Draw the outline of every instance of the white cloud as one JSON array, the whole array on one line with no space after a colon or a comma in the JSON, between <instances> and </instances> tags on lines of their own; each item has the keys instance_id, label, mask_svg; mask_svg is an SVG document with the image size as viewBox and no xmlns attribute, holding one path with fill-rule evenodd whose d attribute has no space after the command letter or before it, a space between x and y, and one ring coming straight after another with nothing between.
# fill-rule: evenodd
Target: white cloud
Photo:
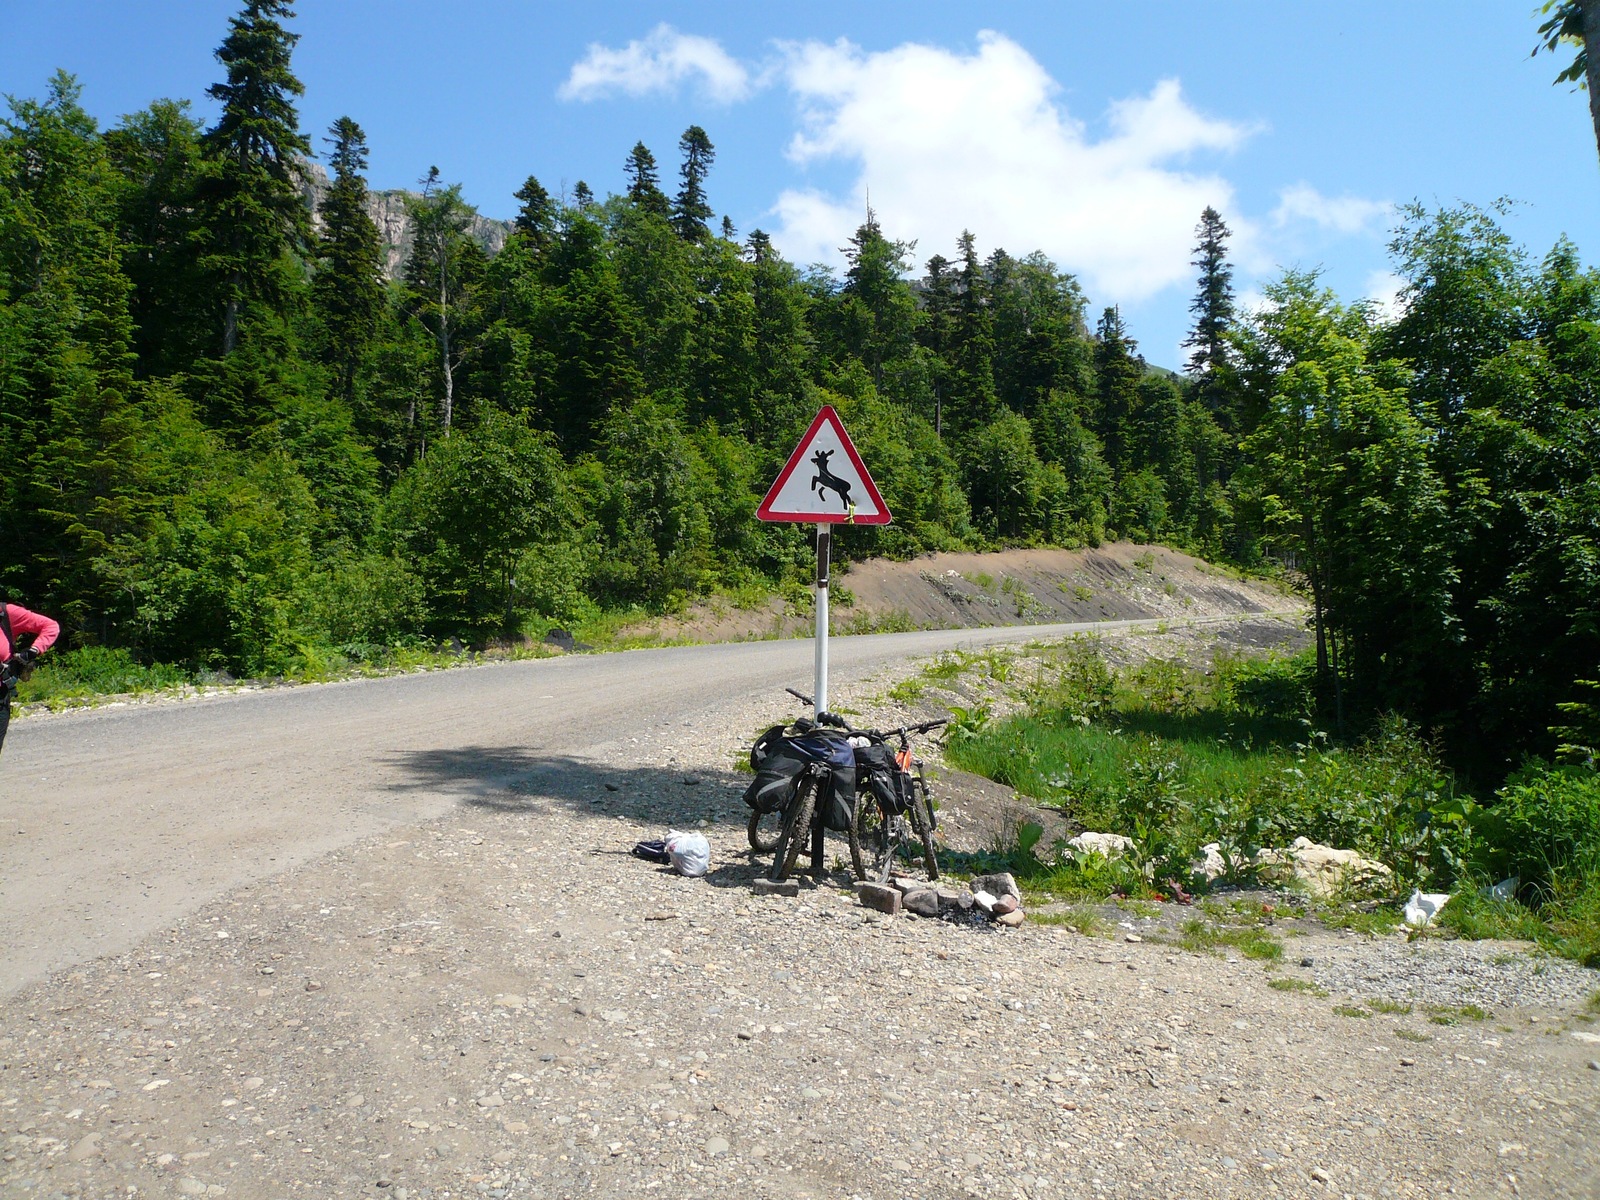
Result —
<instances>
[{"instance_id":1,"label":"white cloud","mask_svg":"<svg viewBox=\"0 0 1600 1200\"><path fill-rule=\"evenodd\" d=\"M750 72L711 38L682 34L669 25L659 24L646 38L634 40L620 50L594 43L589 46L586 56L575 64L557 94L561 99L590 101L620 92L632 96L672 91L688 78L697 77L709 96L718 102L729 103L746 98L753 88Z\"/></svg>"},{"instance_id":2,"label":"white cloud","mask_svg":"<svg viewBox=\"0 0 1600 1200\"><path fill-rule=\"evenodd\" d=\"M1274 224L1281 227L1295 220L1309 221L1324 230L1347 235L1358 234L1381 228L1393 217L1394 207L1390 202L1368 200L1347 195L1336 199L1323 196L1314 188L1303 182L1280 190L1278 205L1272 215Z\"/></svg>"},{"instance_id":3,"label":"white cloud","mask_svg":"<svg viewBox=\"0 0 1600 1200\"><path fill-rule=\"evenodd\" d=\"M1404 315L1406 304L1402 293L1407 281L1394 272L1387 270L1375 270L1367 276L1363 295L1376 303L1379 319L1385 322L1392 322Z\"/></svg>"},{"instance_id":4,"label":"white cloud","mask_svg":"<svg viewBox=\"0 0 1600 1200\"><path fill-rule=\"evenodd\" d=\"M789 145L790 158L802 165L828 160L855 161L861 172L848 198L800 188L784 191L774 208L780 224L773 236L792 259L831 261L862 219L868 197L889 236L919 241L918 258L950 252L963 227L1018 254L1041 248L1111 301L1134 301L1191 278L1191 247L1200 213L1208 203L1228 215L1234 188L1221 175L1183 170L1179 163L1200 152L1228 152L1245 142L1253 128L1203 115L1187 103L1176 80L1160 81L1149 94L1112 104L1104 136L1096 138L1057 102L1058 85L1026 50L1001 34L984 32L973 54L911 43L870 55L848 42L787 45L784 78L802 105L803 127ZM1229 215L1236 233L1248 223Z\"/></svg>"}]
</instances>

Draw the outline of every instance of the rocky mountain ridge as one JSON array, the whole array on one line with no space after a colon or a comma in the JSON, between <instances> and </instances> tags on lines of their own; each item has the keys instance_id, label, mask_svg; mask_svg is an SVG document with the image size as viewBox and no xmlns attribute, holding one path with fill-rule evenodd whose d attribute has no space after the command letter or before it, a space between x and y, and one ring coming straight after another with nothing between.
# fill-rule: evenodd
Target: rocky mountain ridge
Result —
<instances>
[{"instance_id":1,"label":"rocky mountain ridge","mask_svg":"<svg viewBox=\"0 0 1600 1200\"><path fill-rule=\"evenodd\" d=\"M406 197L420 198L420 193L403 189L369 190L367 209L384 243L385 277L392 280L399 277L409 256L413 239L413 222L406 205ZM331 185L327 171L318 163L307 161L302 164L302 194L312 214L313 229L321 231L320 207ZM499 252L514 229L513 223L484 217L474 214L470 228L471 235L490 256Z\"/></svg>"}]
</instances>

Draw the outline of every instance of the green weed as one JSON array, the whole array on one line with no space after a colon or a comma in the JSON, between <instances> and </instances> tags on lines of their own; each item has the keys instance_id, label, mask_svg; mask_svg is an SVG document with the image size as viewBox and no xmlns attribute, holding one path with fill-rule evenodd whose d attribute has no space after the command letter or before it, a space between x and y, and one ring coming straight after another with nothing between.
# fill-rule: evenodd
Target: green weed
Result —
<instances>
[{"instance_id":1,"label":"green weed","mask_svg":"<svg viewBox=\"0 0 1600 1200\"><path fill-rule=\"evenodd\" d=\"M1395 1001L1383 998L1367 1000L1367 1004L1373 1011L1386 1014L1410 1014L1413 1010L1413 1004Z\"/></svg>"},{"instance_id":2,"label":"green weed","mask_svg":"<svg viewBox=\"0 0 1600 1200\"><path fill-rule=\"evenodd\" d=\"M1282 944L1277 938L1260 929L1238 928L1218 926L1200 919L1190 919L1182 927L1178 945L1192 951L1213 951L1223 948L1233 948L1246 958L1265 961L1276 961L1282 958L1283 951Z\"/></svg>"},{"instance_id":3,"label":"green weed","mask_svg":"<svg viewBox=\"0 0 1600 1200\"><path fill-rule=\"evenodd\" d=\"M1371 1017L1373 1013L1363 1008L1343 1004L1333 1006L1332 1011L1337 1015L1352 1018L1366 1019Z\"/></svg>"},{"instance_id":4,"label":"green weed","mask_svg":"<svg viewBox=\"0 0 1600 1200\"><path fill-rule=\"evenodd\" d=\"M1309 981L1290 977L1278 977L1269 980L1268 985L1271 989L1288 992L1303 992L1319 998L1326 998L1329 994L1327 990Z\"/></svg>"}]
</instances>

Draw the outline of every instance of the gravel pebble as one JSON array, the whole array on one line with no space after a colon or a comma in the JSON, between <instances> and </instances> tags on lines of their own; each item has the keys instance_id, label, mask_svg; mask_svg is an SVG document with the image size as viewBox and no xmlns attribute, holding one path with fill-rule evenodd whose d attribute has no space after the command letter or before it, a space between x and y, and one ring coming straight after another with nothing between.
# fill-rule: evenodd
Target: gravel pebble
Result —
<instances>
[{"instance_id":1,"label":"gravel pebble","mask_svg":"<svg viewBox=\"0 0 1600 1200\"><path fill-rule=\"evenodd\" d=\"M1410 1197L1484 1193L1485 1181L1512 1178L1521 1197L1572 1197L1600 1174L1600 1095L1576 1032L1597 974L1509 946L1309 934L1307 978L1333 995L1270 987L1292 971L1183 951L1140 930L1143 942L1079 935L1035 913L1017 930L864 913L842 870L791 898L753 899L749 886L767 863L745 854L741 777L727 766L769 713L716 712L692 728L664 723L588 762L553 763L428 825L402 828L230 894L128 954L87 964L18 993L0 1006L0 1195L357 1196L441 1200L444 1193L536 1200L636 1194L679 1197L1056 1198L1103 1195L1302 1197L1318 1172L1332 1195ZM685 880L628 855L633 843L703 818L714 852L708 878ZM1341 1016L1336 1006L1376 998L1490 1009L1490 1019L1434 1026L1420 1012ZM835 703L880 719L864 688L839 687Z\"/></svg>"}]
</instances>

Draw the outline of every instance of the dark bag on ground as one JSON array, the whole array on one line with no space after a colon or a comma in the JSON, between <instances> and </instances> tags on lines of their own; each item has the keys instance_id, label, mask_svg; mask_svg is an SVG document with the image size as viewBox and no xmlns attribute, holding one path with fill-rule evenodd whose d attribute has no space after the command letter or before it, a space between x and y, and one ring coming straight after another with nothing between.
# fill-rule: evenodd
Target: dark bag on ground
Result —
<instances>
[{"instance_id":1,"label":"dark bag on ground","mask_svg":"<svg viewBox=\"0 0 1600 1200\"><path fill-rule=\"evenodd\" d=\"M911 802L911 780L895 760L895 750L887 744L876 743L856 748L857 785L870 791L885 812L896 815L906 812Z\"/></svg>"}]
</instances>

